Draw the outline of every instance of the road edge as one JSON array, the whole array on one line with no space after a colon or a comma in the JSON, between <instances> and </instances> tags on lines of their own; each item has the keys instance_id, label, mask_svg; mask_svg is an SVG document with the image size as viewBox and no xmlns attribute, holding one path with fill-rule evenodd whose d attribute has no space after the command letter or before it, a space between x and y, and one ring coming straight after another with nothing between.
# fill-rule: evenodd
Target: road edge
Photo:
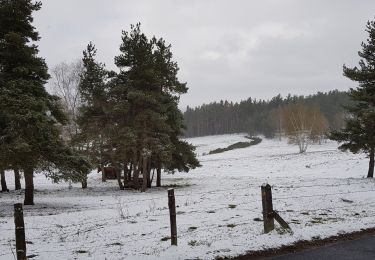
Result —
<instances>
[{"instance_id":1,"label":"road edge","mask_svg":"<svg viewBox=\"0 0 375 260\"><path fill-rule=\"evenodd\" d=\"M289 245L282 246L278 248L272 248L264 250L256 251L249 251L245 254L234 257L225 257L215 258L218 260L224 260L228 259L233 260L263 259L269 257L284 255L298 252L302 251L330 245L340 242L355 240L363 237L371 235L375 235L375 228L371 228L367 229L362 229L359 231L337 235L322 239L306 240L301 240Z\"/></svg>"}]
</instances>

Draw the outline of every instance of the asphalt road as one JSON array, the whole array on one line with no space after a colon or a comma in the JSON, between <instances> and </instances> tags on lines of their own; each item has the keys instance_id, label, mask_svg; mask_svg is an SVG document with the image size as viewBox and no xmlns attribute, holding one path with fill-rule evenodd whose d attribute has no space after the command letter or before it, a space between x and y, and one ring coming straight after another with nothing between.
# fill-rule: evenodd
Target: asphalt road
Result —
<instances>
[{"instance_id":1,"label":"asphalt road","mask_svg":"<svg viewBox=\"0 0 375 260\"><path fill-rule=\"evenodd\" d=\"M344 260L375 259L375 235L371 235L366 237L360 238L355 240L340 242L326 246L306 250L295 253L289 254L268 258L266 259L283 260L337 260Z\"/></svg>"}]
</instances>

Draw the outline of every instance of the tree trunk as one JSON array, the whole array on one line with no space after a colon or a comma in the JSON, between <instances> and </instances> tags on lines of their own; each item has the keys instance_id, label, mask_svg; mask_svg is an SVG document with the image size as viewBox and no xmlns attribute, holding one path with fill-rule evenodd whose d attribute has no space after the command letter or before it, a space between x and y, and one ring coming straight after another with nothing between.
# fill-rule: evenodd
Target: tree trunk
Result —
<instances>
[{"instance_id":1,"label":"tree trunk","mask_svg":"<svg viewBox=\"0 0 375 260\"><path fill-rule=\"evenodd\" d=\"M369 154L370 159L369 164L369 168L367 178L373 178L374 174L374 159L375 151L375 147L372 147L370 150L370 156Z\"/></svg>"},{"instance_id":2,"label":"tree trunk","mask_svg":"<svg viewBox=\"0 0 375 260\"><path fill-rule=\"evenodd\" d=\"M151 183L152 184L154 177L155 171L155 167L153 170L152 168L152 172ZM150 171L150 175L151 175L151 169Z\"/></svg>"},{"instance_id":3,"label":"tree trunk","mask_svg":"<svg viewBox=\"0 0 375 260\"><path fill-rule=\"evenodd\" d=\"M14 168L15 184L15 190L20 190L21 188L20 175L19 170L18 168Z\"/></svg>"},{"instance_id":4,"label":"tree trunk","mask_svg":"<svg viewBox=\"0 0 375 260\"><path fill-rule=\"evenodd\" d=\"M132 174L133 168L133 163L130 163L130 167L128 173L128 180L131 181Z\"/></svg>"},{"instance_id":5,"label":"tree trunk","mask_svg":"<svg viewBox=\"0 0 375 260\"><path fill-rule=\"evenodd\" d=\"M1 184L2 192L9 192L9 188L8 190L6 181L5 177L5 173L3 169L0 169L1 180Z\"/></svg>"},{"instance_id":6,"label":"tree trunk","mask_svg":"<svg viewBox=\"0 0 375 260\"><path fill-rule=\"evenodd\" d=\"M86 175L81 182L82 187L81 185L82 189L86 189L87 187L87 175Z\"/></svg>"},{"instance_id":7,"label":"tree trunk","mask_svg":"<svg viewBox=\"0 0 375 260\"><path fill-rule=\"evenodd\" d=\"M116 175L116 176L120 190L124 190L124 186L121 180L121 169L117 167L114 167L114 168ZM125 179L125 176L124 177Z\"/></svg>"},{"instance_id":8,"label":"tree trunk","mask_svg":"<svg viewBox=\"0 0 375 260\"><path fill-rule=\"evenodd\" d=\"M151 171L147 170L147 188L151 188Z\"/></svg>"},{"instance_id":9,"label":"tree trunk","mask_svg":"<svg viewBox=\"0 0 375 260\"><path fill-rule=\"evenodd\" d=\"M161 187L161 168L160 165L157 169L157 174L156 185L157 187Z\"/></svg>"},{"instance_id":10,"label":"tree trunk","mask_svg":"<svg viewBox=\"0 0 375 260\"><path fill-rule=\"evenodd\" d=\"M139 189L139 175L140 163L141 162L137 161L137 156L135 153L133 166L134 170L133 179L133 184L135 189Z\"/></svg>"},{"instance_id":11,"label":"tree trunk","mask_svg":"<svg viewBox=\"0 0 375 260\"><path fill-rule=\"evenodd\" d=\"M151 159L147 165L147 187L150 188L151 188L152 183L151 176Z\"/></svg>"},{"instance_id":12,"label":"tree trunk","mask_svg":"<svg viewBox=\"0 0 375 260\"><path fill-rule=\"evenodd\" d=\"M24 205L34 205L34 193L33 174L33 168L31 167L27 167L24 169L25 185L25 192Z\"/></svg>"},{"instance_id":13,"label":"tree trunk","mask_svg":"<svg viewBox=\"0 0 375 260\"><path fill-rule=\"evenodd\" d=\"M143 159L142 173L143 175L142 192L145 192L147 188L148 175L147 164L147 159L145 156Z\"/></svg>"},{"instance_id":14,"label":"tree trunk","mask_svg":"<svg viewBox=\"0 0 375 260\"><path fill-rule=\"evenodd\" d=\"M129 182L128 177L128 170L129 170L127 166L127 164L128 163L124 162L124 168L123 166L124 176L124 182L125 184L128 180Z\"/></svg>"},{"instance_id":15,"label":"tree trunk","mask_svg":"<svg viewBox=\"0 0 375 260\"><path fill-rule=\"evenodd\" d=\"M102 175L102 182L106 182L106 180L105 167L103 166L101 167Z\"/></svg>"}]
</instances>

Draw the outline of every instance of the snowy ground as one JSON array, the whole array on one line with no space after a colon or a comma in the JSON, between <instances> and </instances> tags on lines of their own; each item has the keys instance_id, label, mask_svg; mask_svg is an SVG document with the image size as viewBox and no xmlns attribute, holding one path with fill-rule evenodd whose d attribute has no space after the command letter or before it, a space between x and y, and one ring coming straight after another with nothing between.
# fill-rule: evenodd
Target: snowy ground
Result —
<instances>
[{"instance_id":1,"label":"snowy ground","mask_svg":"<svg viewBox=\"0 0 375 260\"><path fill-rule=\"evenodd\" d=\"M102 183L99 174L92 173L89 179L89 188L83 191L77 184L69 191L67 183L53 184L41 175L35 177L35 206L25 206L26 235L28 255L37 255L34 259L213 259L218 256L234 256L250 250L257 250L289 244L299 240L325 237L375 226L375 182L365 178L368 162L365 155L355 155L338 151L336 143L330 142L309 147L307 153L299 155L297 146L288 145L286 141L264 140L258 145L214 155L203 155L211 150L245 140L243 135L224 135L189 139L196 147L202 167L186 174L163 175L163 185L175 187L178 231L178 246L171 246L169 241L162 241L170 235L167 196L167 187L152 189L144 193L129 190L119 191L115 180ZM13 259L14 241L13 203L22 202L23 192L0 193L0 259ZM260 187L265 181L273 186L274 206L291 226L293 233L286 233L279 229L263 235L263 223L256 220L262 218ZM13 189L13 176L7 172L8 186Z\"/></svg>"}]
</instances>

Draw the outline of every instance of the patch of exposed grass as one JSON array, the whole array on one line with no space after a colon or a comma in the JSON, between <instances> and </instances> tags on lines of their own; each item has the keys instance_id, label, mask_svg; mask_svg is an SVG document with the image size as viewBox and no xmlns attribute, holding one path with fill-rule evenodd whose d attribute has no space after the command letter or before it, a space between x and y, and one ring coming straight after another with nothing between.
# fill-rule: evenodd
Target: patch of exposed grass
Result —
<instances>
[{"instance_id":1,"label":"patch of exposed grass","mask_svg":"<svg viewBox=\"0 0 375 260\"><path fill-rule=\"evenodd\" d=\"M188 242L188 245L193 246L195 246L199 243L195 240L192 240Z\"/></svg>"},{"instance_id":2,"label":"patch of exposed grass","mask_svg":"<svg viewBox=\"0 0 375 260\"><path fill-rule=\"evenodd\" d=\"M164 237L160 240L163 241L167 241L171 239L168 235L167 237Z\"/></svg>"},{"instance_id":3,"label":"patch of exposed grass","mask_svg":"<svg viewBox=\"0 0 375 260\"><path fill-rule=\"evenodd\" d=\"M280 227L276 227L275 229L278 234L281 235L289 234L293 234L293 231L289 229L287 229Z\"/></svg>"},{"instance_id":4,"label":"patch of exposed grass","mask_svg":"<svg viewBox=\"0 0 375 260\"><path fill-rule=\"evenodd\" d=\"M188 228L188 231L192 231L198 229L198 227L192 226Z\"/></svg>"},{"instance_id":5,"label":"patch of exposed grass","mask_svg":"<svg viewBox=\"0 0 375 260\"><path fill-rule=\"evenodd\" d=\"M75 253L80 254L88 253L88 251L86 250L76 250Z\"/></svg>"},{"instance_id":6,"label":"patch of exposed grass","mask_svg":"<svg viewBox=\"0 0 375 260\"><path fill-rule=\"evenodd\" d=\"M255 137L245 137L251 140L250 142L238 142L229 146L225 148L219 148L211 151L207 154L214 154L221 153L232 150L236 149L247 148L247 147L259 144L262 140L261 138Z\"/></svg>"},{"instance_id":7,"label":"patch of exposed grass","mask_svg":"<svg viewBox=\"0 0 375 260\"><path fill-rule=\"evenodd\" d=\"M123 244L119 242L115 242L115 243L108 244L108 246L122 246Z\"/></svg>"},{"instance_id":8,"label":"patch of exposed grass","mask_svg":"<svg viewBox=\"0 0 375 260\"><path fill-rule=\"evenodd\" d=\"M230 204L229 203L228 208L233 209L237 207L238 206L234 204Z\"/></svg>"},{"instance_id":9,"label":"patch of exposed grass","mask_svg":"<svg viewBox=\"0 0 375 260\"><path fill-rule=\"evenodd\" d=\"M324 219L319 217L313 217L311 221L310 219L310 223L315 224L323 224L324 223Z\"/></svg>"},{"instance_id":10,"label":"patch of exposed grass","mask_svg":"<svg viewBox=\"0 0 375 260\"><path fill-rule=\"evenodd\" d=\"M164 188L182 188L191 186L191 184L187 183L173 183L175 184L171 184L163 185Z\"/></svg>"},{"instance_id":11,"label":"patch of exposed grass","mask_svg":"<svg viewBox=\"0 0 375 260\"><path fill-rule=\"evenodd\" d=\"M233 228L237 226L236 224L227 224L228 229L229 228Z\"/></svg>"},{"instance_id":12,"label":"patch of exposed grass","mask_svg":"<svg viewBox=\"0 0 375 260\"><path fill-rule=\"evenodd\" d=\"M291 219L291 223L296 224L301 224L300 220L296 219Z\"/></svg>"}]
</instances>

